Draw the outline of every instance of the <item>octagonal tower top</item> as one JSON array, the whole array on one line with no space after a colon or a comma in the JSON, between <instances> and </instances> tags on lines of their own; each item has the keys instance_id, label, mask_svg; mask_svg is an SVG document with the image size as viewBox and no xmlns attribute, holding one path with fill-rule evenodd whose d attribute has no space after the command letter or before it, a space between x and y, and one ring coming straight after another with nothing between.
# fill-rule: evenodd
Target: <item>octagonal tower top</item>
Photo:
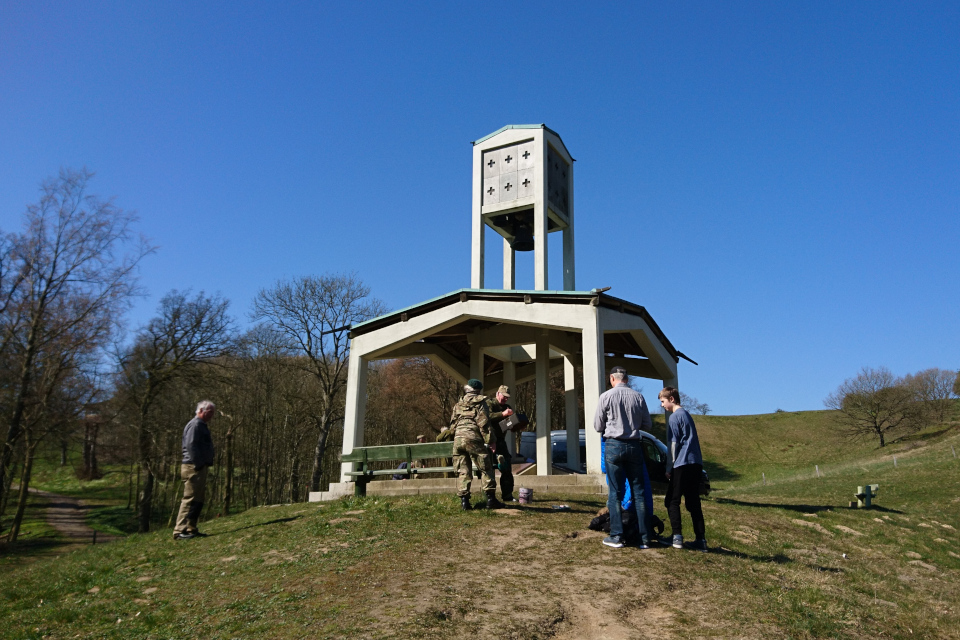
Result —
<instances>
[{"instance_id":1,"label":"octagonal tower top","mask_svg":"<svg viewBox=\"0 0 960 640\"><path fill-rule=\"evenodd\" d=\"M534 251L535 290L548 290L547 233L563 231L563 290L575 290L573 214L573 159L558 134L542 124L529 125L508 125L473 142L472 245L471 288L484 289L484 227L489 226L503 237L504 272L503 289L515 289L515 251Z\"/></svg>"}]
</instances>

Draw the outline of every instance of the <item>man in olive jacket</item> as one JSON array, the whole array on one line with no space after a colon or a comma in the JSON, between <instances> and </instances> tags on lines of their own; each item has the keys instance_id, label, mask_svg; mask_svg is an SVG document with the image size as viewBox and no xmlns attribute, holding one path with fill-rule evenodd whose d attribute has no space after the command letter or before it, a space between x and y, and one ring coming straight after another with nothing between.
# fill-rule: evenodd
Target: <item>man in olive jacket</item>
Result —
<instances>
[{"instance_id":1,"label":"man in olive jacket","mask_svg":"<svg viewBox=\"0 0 960 640\"><path fill-rule=\"evenodd\" d=\"M214 448L208 425L215 415L215 404L204 399L196 407L196 417L185 426L182 440L183 456L181 467L181 474L184 484L183 496L174 532L174 540L189 539L200 535L198 528L198 520L202 509L205 496L205 488L208 469L214 463Z\"/></svg>"},{"instance_id":2,"label":"man in olive jacket","mask_svg":"<svg viewBox=\"0 0 960 640\"><path fill-rule=\"evenodd\" d=\"M500 485L503 502L513 501L514 478L512 472L512 460L506 444L506 438L500 426L500 422L514 413L513 409L508 406L507 402L510 397L509 386L501 385L498 390L495 397L487 399L489 426L490 424L490 442L494 451L496 462L495 466L500 470Z\"/></svg>"}]
</instances>

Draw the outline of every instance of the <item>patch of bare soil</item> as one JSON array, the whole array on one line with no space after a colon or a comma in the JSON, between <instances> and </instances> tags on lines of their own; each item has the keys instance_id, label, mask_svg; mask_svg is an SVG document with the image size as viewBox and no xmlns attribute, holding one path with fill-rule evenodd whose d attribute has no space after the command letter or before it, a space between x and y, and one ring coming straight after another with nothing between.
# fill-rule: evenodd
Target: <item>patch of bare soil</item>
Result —
<instances>
[{"instance_id":1,"label":"patch of bare soil","mask_svg":"<svg viewBox=\"0 0 960 640\"><path fill-rule=\"evenodd\" d=\"M344 587L362 593L371 637L450 638L505 638L554 640L670 638L693 626L713 637L764 637L752 622L738 624L722 613L726 595L695 574L674 565L670 554L689 553L665 547L646 551L635 548L613 549L600 545L605 534L585 529L586 514L558 515L558 526L552 527L514 517L498 518L457 531L446 539L442 548L417 549L398 562L395 557L366 563L363 574L348 572L324 585L322 592L343 594ZM703 562L711 562L709 555L703 555Z\"/></svg>"},{"instance_id":2,"label":"patch of bare soil","mask_svg":"<svg viewBox=\"0 0 960 640\"><path fill-rule=\"evenodd\" d=\"M83 544L91 544L94 540L94 530L86 524L86 515L90 508L77 499L29 488L30 493L48 500L45 517L47 521L68 543L71 547ZM117 538L97 531L96 538L96 543L113 541Z\"/></svg>"}]
</instances>

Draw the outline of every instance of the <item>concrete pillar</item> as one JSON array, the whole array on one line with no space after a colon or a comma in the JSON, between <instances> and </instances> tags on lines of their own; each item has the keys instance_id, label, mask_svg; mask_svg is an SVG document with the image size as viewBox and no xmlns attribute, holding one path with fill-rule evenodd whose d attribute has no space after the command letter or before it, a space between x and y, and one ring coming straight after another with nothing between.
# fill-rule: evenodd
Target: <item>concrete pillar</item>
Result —
<instances>
[{"instance_id":1,"label":"concrete pillar","mask_svg":"<svg viewBox=\"0 0 960 640\"><path fill-rule=\"evenodd\" d=\"M508 241L504 238L503 243L503 289L507 290L511 290L515 289L515 252Z\"/></svg>"},{"instance_id":2,"label":"concrete pillar","mask_svg":"<svg viewBox=\"0 0 960 640\"><path fill-rule=\"evenodd\" d=\"M604 347L603 334L599 324L599 314L595 313L593 322L587 324L583 329L582 337L583 347L583 369L584 383L586 450L587 458L587 474L600 474L600 451L601 445L600 434L596 432L593 425L599 396L607 388L607 376L604 370Z\"/></svg>"},{"instance_id":3,"label":"concrete pillar","mask_svg":"<svg viewBox=\"0 0 960 640\"><path fill-rule=\"evenodd\" d=\"M534 232L535 290L548 290L548 217L547 213L548 201L548 192L546 162L548 155L548 144L545 135L541 138L542 148L541 154L543 171L539 189L537 189L534 211Z\"/></svg>"},{"instance_id":4,"label":"concrete pillar","mask_svg":"<svg viewBox=\"0 0 960 640\"><path fill-rule=\"evenodd\" d=\"M354 448L364 446L364 424L367 395L366 391L368 374L368 361L352 350L349 359L344 422L344 431L342 452L346 454L352 452ZM346 473L354 471L354 463L342 463L340 482L346 482L352 480Z\"/></svg>"},{"instance_id":5,"label":"concrete pillar","mask_svg":"<svg viewBox=\"0 0 960 640\"><path fill-rule=\"evenodd\" d=\"M504 362L503 383L509 387L511 394L516 394L516 366L514 362L510 361ZM517 454L516 445L516 438L514 432L510 432L506 434L507 448L511 456L515 459ZM516 404L511 397L511 404L516 412Z\"/></svg>"},{"instance_id":6,"label":"concrete pillar","mask_svg":"<svg viewBox=\"0 0 960 640\"><path fill-rule=\"evenodd\" d=\"M576 290L575 280L574 239L574 184L573 175L574 165L570 163L569 170L570 175L568 183L569 187L568 212L568 226L563 232L563 288L567 291L571 291Z\"/></svg>"},{"instance_id":7,"label":"concrete pillar","mask_svg":"<svg viewBox=\"0 0 960 640\"><path fill-rule=\"evenodd\" d=\"M485 225L482 215L482 204L480 195L483 184L483 172L481 163L482 153L476 145L473 150L473 188L471 233L472 237L471 250L471 288L480 289L484 288L484 279Z\"/></svg>"},{"instance_id":8,"label":"concrete pillar","mask_svg":"<svg viewBox=\"0 0 960 640\"><path fill-rule=\"evenodd\" d=\"M565 406L567 441L567 466L577 472L580 468L579 431L580 430L579 409L576 390L576 372L574 363L568 356L564 356L564 372Z\"/></svg>"},{"instance_id":9,"label":"concrete pillar","mask_svg":"<svg viewBox=\"0 0 960 640\"><path fill-rule=\"evenodd\" d=\"M468 336L468 340L470 347L470 377L475 378L483 382L483 364L484 360L479 337L479 332L476 330Z\"/></svg>"},{"instance_id":10,"label":"concrete pillar","mask_svg":"<svg viewBox=\"0 0 960 640\"><path fill-rule=\"evenodd\" d=\"M547 335L538 336L536 344L536 364L535 368L536 380L536 409L537 425L536 429L537 439L537 475L552 475L552 454L550 410L549 365L549 344Z\"/></svg>"}]
</instances>

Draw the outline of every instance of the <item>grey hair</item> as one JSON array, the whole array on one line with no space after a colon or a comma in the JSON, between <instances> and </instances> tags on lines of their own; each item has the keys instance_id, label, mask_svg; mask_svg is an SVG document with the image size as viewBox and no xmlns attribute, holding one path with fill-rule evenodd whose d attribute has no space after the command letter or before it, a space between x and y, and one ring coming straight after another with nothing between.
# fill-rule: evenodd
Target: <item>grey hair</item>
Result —
<instances>
[{"instance_id":1,"label":"grey hair","mask_svg":"<svg viewBox=\"0 0 960 640\"><path fill-rule=\"evenodd\" d=\"M464 385L463 389L465 393L475 393L478 391L473 387L469 385Z\"/></svg>"},{"instance_id":2,"label":"grey hair","mask_svg":"<svg viewBox=\"0 0 960 640\"><path fill-rule=\"evenodd\" d=\"M196 408L196 413L199 413L208 409L215 409L215 405L212 401L204 400L199 402Z\"/></svg>"},{"instance_id":3,"label":"grey hair","mask_svg":"<svg viewBox=\"0 0 960 640\"><path fill-rule=\"evenodd\" d=\"M629 375L625 372L616 372L611 374L612 377L619 382L628 382Z\"/></svg>"}]
</instances>

